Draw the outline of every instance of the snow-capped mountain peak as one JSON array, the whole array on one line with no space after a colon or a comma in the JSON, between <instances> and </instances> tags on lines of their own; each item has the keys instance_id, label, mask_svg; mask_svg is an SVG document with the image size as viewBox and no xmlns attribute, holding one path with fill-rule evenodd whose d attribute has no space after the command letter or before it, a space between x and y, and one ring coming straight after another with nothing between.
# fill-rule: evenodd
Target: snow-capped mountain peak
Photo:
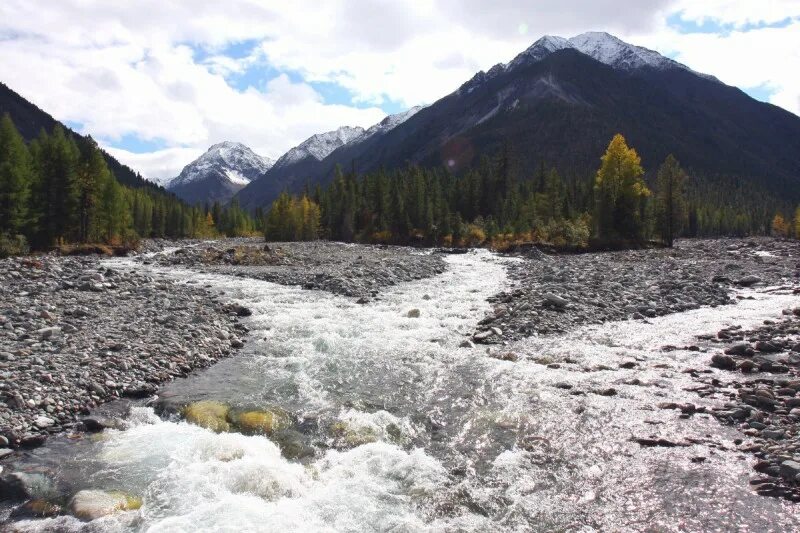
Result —
<instances>
[{"instance_id":1,"label":"snow-capped mountain peak","mask_svg":"<svg viewBox=\"0 0 800 533\"><path fill-rule=\"evenodd\" d=\"M557 36L545 35L536 41L528 48L511 61L506 67L508 69L513 68L521 64L531 62L537 62L555 51L567 48L574 48L570 41L564 38Z\"/></svg>"},{"instance_id":2,"label":"snow-capped mountain peak","mask_svg":"<svg viewBox=\"0 0 800 533\"><path fill-rule=\"evenodd\" d=\"M605 64L618 68L627 69L638 68L646 66L656 68L661 68L678 64L656 52L642 47L629 44L614 36L605 32L587 32L571 38L568 41L571 46L585 54Z\"/></svg>"},{"instance_id":3,"label":"snow-capped mountain peak","mask_svg":"<svg viewBox=\"0 0 800 533\"><path fill-rule=\"evenodd\" d=\"M521 65L539 61L556 51L566 49L574 49L600 62L620 70L633 70L645 67L660 69L678 68L691 71L688 67L647 48L630 44L606 32L586 32L568 39L557 36L546 35L539 39L505 66L505 70L509 70ZM694 73L710 79L716 79L711 76L700 74Z\"/></svg>"},{"instance_id":4,"label":"snow-capped mountain peak","mask_svg":"<svg viewBox=\"0 0 800 533\"><path fill-rule=\"evenodd\" d=\"M226 141L213 145L203 154L199 158L185 166L179 176L172 180L169 186L171 188L204 179L212 173L224 176L232 182L240 185L248 183L268 170L273 164L272 160L257 154L244 144L236 142Z\"/></svg>"}]
</instances>

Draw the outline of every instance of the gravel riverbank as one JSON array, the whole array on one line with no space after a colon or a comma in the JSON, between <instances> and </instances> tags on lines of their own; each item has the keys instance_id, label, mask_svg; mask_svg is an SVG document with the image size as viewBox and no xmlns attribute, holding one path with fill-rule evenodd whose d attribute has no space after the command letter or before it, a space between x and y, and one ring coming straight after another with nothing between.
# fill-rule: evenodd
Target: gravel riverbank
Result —
<instances>
[{"instance_id":1,"label":"gravel riverbank","mask_svg":"<svg viewBox=\"0 0 800 533\"><path fill-rule=\"evenodd\" d=\"M324 290L341 295L362 298L364 302L377 296L381 289L402 282L425 278L444 272L446 265L441 255L427 250L393 246L354 245L322 241L266 244L260 239L224 239L226 240L190 243L180 248L167 248L145 258L143 262L166 266L180 266L200 271L252 278L287 285L298 285L308 289Z\"/></svg>"},{"instance_id":2,"label":"gravel riverbank","mask_svg":"<svg viewBox=\"0 0 800 533\"><path fill-rule=\"evenodd\" d=\"M97 257L63 257L50 255L0 260L0 459L11 456L14 449L41 445L47 435L84 426L85 415L100 404L121 397L144 397L155 393L161 383L214 363L242 346L248 328L240 321L248 311L225 302L224 298L196 285L178 283L153 271L140 271L110 267ZM376 297L384 287L441 273L446 267L442 257L410 248L345 245L325 242L264 244L260 239L227 239L218 241L146 241L136 260L144 265L177 266L198 271L253 278L358 297L364 302Z\"/></svg>"},{"instance_id":3,"label":"gravel riverbank","mask_svg":"<svg viewBox=\"0 0 800 533\"><path fill-rule=\"evenodd\" d=\"M95 257L38 256L0 260L0 434L0 456L11 455L11 448L37 446L50 434L74 427L95 406L118 397L143 397L155 392L158 384L211 364L241 346L246 327L238 321L237 311L206 291L154 276L107 267Z\"/></svg>"},{"instance_id":4,"label":"gravel riverbank","mask_svg":"<svg viewBox=\"0 0 800 533\"><path fill-rule=\"evenodd\" d=\"M675 248L549 256L534 249L508 268L512 284L511 289L494 297L494 313L482 320L474 337L475 342L496 343L523 338L530 335L558 334L578 326L631 318L644 320L648 318L697 308L735 303L731 290L737 287L755 287L800 281L800 246L798 242L761 238L751 239L683 240L677 242Z\"/></svg>"}]
</instances>

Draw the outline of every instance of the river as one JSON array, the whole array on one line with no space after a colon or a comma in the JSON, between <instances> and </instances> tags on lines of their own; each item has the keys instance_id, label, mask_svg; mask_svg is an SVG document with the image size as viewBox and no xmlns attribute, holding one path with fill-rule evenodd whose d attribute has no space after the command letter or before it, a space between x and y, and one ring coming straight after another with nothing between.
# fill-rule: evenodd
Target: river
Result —
<instances>
[{"instance_id":1,"label":"river","mask_svg":"<svg viewBox=\"0 0 800 533\"><path fill-rule=\"evenodd\" d=\"M380 299L363 306L350 298L258 281L172 269L165 273L184 282L207 285L251 309L249 337L242 354L161 388L157 405L134 405L127 416L128 429L106 431L94 439L52 439L25 459L26 464L57 477L59 490L116 489L142 497L142 508L84 523L70 516L17 522L12 527L21 531L394 531L702 531L713 530L774 531L800 529L800 517L791 503L756 495L748 486L752 458L737 451L732 441L742 435L702 413L686 419L655 406L666 401L711 405L690 390L697 383L682 369L706 366L709 355L684 349L661 351L661 346L699 344L695 336L735 324L753 326L796 303L798 297L751 291L738 305L703 309L641 321L625 321L581 328L559 337L535 337L491 350L515 354L517 362L490 357L485 346L460 347L490 307L486 298L508 287L503 261L486 251L448 257L448 271L436 277L399 285L383 292ZM294 452L288 453L266 437L214 432L183 422L177 414L182 406L200 400L215 400L234 407L266 407L290 413L293 426L283 434ZM630 438L653 436L693 442L682 447L642 447Z\"/></svg>"}]
</instances>

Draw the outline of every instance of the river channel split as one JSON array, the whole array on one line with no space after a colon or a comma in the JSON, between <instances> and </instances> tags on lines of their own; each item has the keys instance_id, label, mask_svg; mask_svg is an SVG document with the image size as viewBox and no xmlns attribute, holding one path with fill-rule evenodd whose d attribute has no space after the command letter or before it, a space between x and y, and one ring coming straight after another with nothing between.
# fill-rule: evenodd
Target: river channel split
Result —
<instances>
[{"instance_id":1,"label":"river channel split","mask_svg":"<svg viewBox=\"0 0 800 533\"><path fill-rule=\"evenodd\" d=\"M701 309L640 321L624 321L580 328L559 336L532 337L504 346L461 346L490 308L487 298L507 288L504 260L483 250L449 257L445 274L395 286L364 306L349 298L254 280L116 261L120 268L145 268L187 283L208 286L252 310L249 339L242 354L162 388L156 404L131 406L124 428L81 440L54 439L24 459L29 469L48 472L57 481L42 490L55 499L82 489L119 490L142 497L141 509L84 522L70 516L13 522L18 531L462 531L787 530L800 528L800 518L791 503L757 496L748 485L751 458L737 452L732 441L741 435L704 414L685 419L655 406L663 401L704 403L691 389L693 377L680 371L692 365L705 365L709 355L686 349L663 351L661 347L697 344L696 336L731 325L754 326L799 302L797 296L751 291L736 305ZM278 437L212 431L180 420L184 405L208 400L238 409L265 408L286 413L291 423ZM692 444L678 447L641 447L635 437L678 438ZM491 356L513 353L515 362Z\"/></svg>"}]
</instances>

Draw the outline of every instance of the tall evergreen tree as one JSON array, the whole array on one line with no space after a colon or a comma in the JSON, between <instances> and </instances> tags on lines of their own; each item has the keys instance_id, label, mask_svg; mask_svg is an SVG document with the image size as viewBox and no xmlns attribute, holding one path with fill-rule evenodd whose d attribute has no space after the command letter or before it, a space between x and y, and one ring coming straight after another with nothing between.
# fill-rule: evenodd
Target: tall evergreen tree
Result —
<instances>
[{"instance_id":1,"label":"tall evergreen tree","mask_svg":"<svg viewBox=\"0 0 800 533\"><path fill-rule=\"evenodd\" d=\"M657 227L662 240L668 247L672 247L675 238L682 229L686 218L686 201L684 187L686 175L676 158L671 153L658 170L655 214L657 222Z\"/></svg>"},{"instance_id":2,"label":"tall evergreen tree","mask_svg":"<svg viewBox=\"0 0 800 533\"><path fill-rule=\"evenodd\" d=\"M36 157L34 167L38 174L34 191L34 203L37 209L38 231L35 237L37 244L45 246L68 241L76 236L76 206L78 202L76 182L76 172L79 155L79 151L72 137L68 137L60 125L55 125L51 136L42 130L38 140L38 148L32 151Z\"/></svg>"},{"instance_id":3,"label":"tall evergreen tree","mask_svg":"<svg viewBox=\"0 0 800 533\"><path fill-rule=\"evenodd\" d=\"M32 177L32 170L30 153L22 137L18 132L9 116L7 112L0 119L0 234L5 233L12 235L23 234L30 220L29 213L29 199Z\"/></svg>"}]
</instances>

